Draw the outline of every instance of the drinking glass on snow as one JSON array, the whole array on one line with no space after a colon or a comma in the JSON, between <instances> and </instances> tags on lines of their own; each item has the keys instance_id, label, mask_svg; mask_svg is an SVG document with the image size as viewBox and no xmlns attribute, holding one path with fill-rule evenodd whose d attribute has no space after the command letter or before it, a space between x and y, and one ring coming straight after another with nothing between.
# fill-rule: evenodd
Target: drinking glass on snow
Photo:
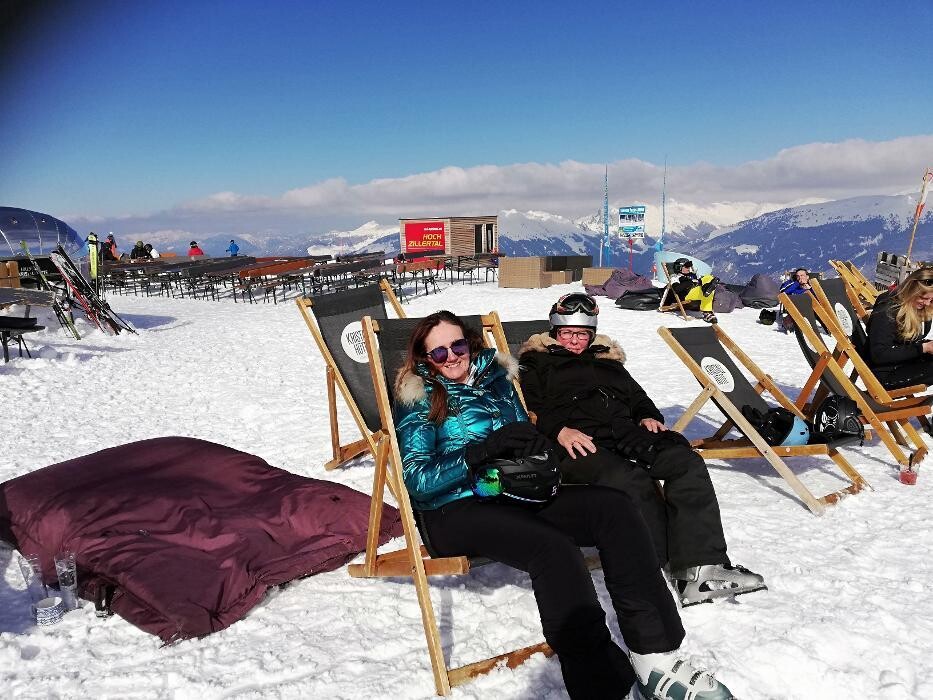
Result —
<instances>
[{"instance_id":1,"label":"drinking glass on snow","mask_svg":"<svg viewBox=\"0 0 933 700\"><path fill-rule=\"evenodd\" d=\"M40 601L46 598L48 594L46 587L42 581L41 568L38 555L25 555L20 558L19 563L21 571L27 586L27 591L30 597L33 607Z\"/></svg>"},{"instance_id":2,"label":"drinking glass on snow","mask_svg":"<svg viewBox=\"0 0 933 700\"><path fill-rule=\"evenodd\" d=\"M66 610L73 610L77 608L77 596L76 592L77 586L76 565L75 554L70 551L61 551L55 557L55 566L60 589Z\"/></svg>"}]
</instances>

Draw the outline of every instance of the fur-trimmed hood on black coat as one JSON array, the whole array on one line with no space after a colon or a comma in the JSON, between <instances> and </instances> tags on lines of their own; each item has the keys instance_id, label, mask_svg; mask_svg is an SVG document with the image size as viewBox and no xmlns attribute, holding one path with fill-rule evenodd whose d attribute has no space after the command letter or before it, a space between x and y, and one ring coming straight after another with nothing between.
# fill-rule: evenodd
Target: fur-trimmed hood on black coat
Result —
<instances>
[{"instance_id":1,"label":"fur-trimmed hood on black coat","mask_svg":"<svg viewBox=\"0 0 933 700\"><path fill-rule=\"evenodd\" d=\"M624 364L626 356L620 344L606 335L596 334L593 341L586 351L591 353L598 359L605 359L614 360ZM520 357L527 352L548 352L552 348L562 348L559 342L546 332L531 336L519 349L518 356Z\"/></svg>"},{"instance_id":2,"label":"fur-trimmed hood on black coat","mask_svg":"<svg viewBox=\"0 0 933 700\"><path fill-rule=\"evenodd\" d=\"M583 353L575 354L565 348L546 332L531 337L520 347L519 358L521 384L528 410L537 414L537 428L554 439L563 427L574 427L595 436L612 437L614 423L629 425L650 417L663 422L664 418L651 399L624 366L626 356L619 343L604 335L597 334L592 343Z\"/></svg>"}]
</instances>

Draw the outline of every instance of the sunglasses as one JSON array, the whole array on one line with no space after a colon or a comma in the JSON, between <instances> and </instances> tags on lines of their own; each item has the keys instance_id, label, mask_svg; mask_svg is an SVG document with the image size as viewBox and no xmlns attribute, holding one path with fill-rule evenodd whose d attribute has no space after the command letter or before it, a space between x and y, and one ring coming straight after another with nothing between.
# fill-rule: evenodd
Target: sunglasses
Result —
<instances>
[{"instance_id":1,"label":"sunglasses","mask_svg":"<svg viewBox=\"0 0 933 700\"><path fill-rule=\"evenodd\" d=\"M556 312L561 315L566 315L583 312L589 315L597 315L599 312L599 307L591 297L577 293L571 293L560 298L556 305Z\"/></svg>"},{"instance_id":2,"label":"sunglasses","mask_svg":"<svg viewBox=\"0 0 933 700\"><path fill-rule=\"evenodd\" d=\"M455 341L449 347L440 346L431 350L426 353L429 359L436 364L444 364L448 359L448 350L458 357L468 355L470 348L468 339L462 338Z\"/></svg>"}]
</instances>

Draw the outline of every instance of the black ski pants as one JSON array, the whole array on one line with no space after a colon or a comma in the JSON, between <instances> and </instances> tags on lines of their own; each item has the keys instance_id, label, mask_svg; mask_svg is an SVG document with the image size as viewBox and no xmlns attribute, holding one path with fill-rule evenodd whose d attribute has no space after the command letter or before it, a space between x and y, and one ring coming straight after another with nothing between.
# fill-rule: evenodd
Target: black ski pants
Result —
<instances>
[{"instance_id":1,"label":"black ski pants","mask_svg":"<svg viewBox=\"0 0 933 700\"><path fill-rule=\"evenodd\" d=\"M580 547L595 546L599 550L606 584L626 646L637 654L676 650L685 636L676 605L666 586L645 525L635 506L625 495L611 489L586 486L566 486L545 507L537 508L498 500L460 499L435 510L422 511L422 522L438 555L483 556L529 573L546 640L558 656L569 697L605 700L626 697L636 677L626 655L611 637Z\"/></svg>"},{"instance_id":2,"label":"black ski pants","mask_svg":"<svg viewBox=\"0 0 933 700\"><path fill-rule=\"evenodd\" d=\"M597 446L597 452L573 459L565 455L560 465L564 481L571 483L586 483L610 487L626 492L639 508L647 524L661 562L669 562L672 571L705 564L729 564L717 497L704 460L698 453L684 446L671 447L660 452L651 466L646 468L602 446ZM663 481L663 495L659 492L657 480Z\"/></svg>"}]
</instances>

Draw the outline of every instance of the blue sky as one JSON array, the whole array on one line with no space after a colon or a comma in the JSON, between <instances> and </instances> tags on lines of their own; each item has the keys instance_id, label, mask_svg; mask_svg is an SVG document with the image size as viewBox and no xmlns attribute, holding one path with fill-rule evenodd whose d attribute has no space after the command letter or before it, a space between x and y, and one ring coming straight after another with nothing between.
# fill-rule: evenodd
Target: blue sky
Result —
<instances>
[{"instance_id":1,"label":"blue sky","mask_svg":"<svg viewBox=\"0 0 933 700\"><path fill-rule=\"evenodd\" d=\"M880 142L930 133L929 29L933 24L933 3L878 2L576 2L281 2L136 0L127 2L37 2L5 22L0 59L4 109L0 113L0 204L33 208L60 216L115 216L164 211L226 191L264 199L340 177L348 186L456 168L573 162L595 164L635 159L659 165L666 155L674 168L703 162L725 169L772 158L782 149L818 142ZM922 161L904 163L906 183L918 179Z\"/></svg>"}]
</instances>

